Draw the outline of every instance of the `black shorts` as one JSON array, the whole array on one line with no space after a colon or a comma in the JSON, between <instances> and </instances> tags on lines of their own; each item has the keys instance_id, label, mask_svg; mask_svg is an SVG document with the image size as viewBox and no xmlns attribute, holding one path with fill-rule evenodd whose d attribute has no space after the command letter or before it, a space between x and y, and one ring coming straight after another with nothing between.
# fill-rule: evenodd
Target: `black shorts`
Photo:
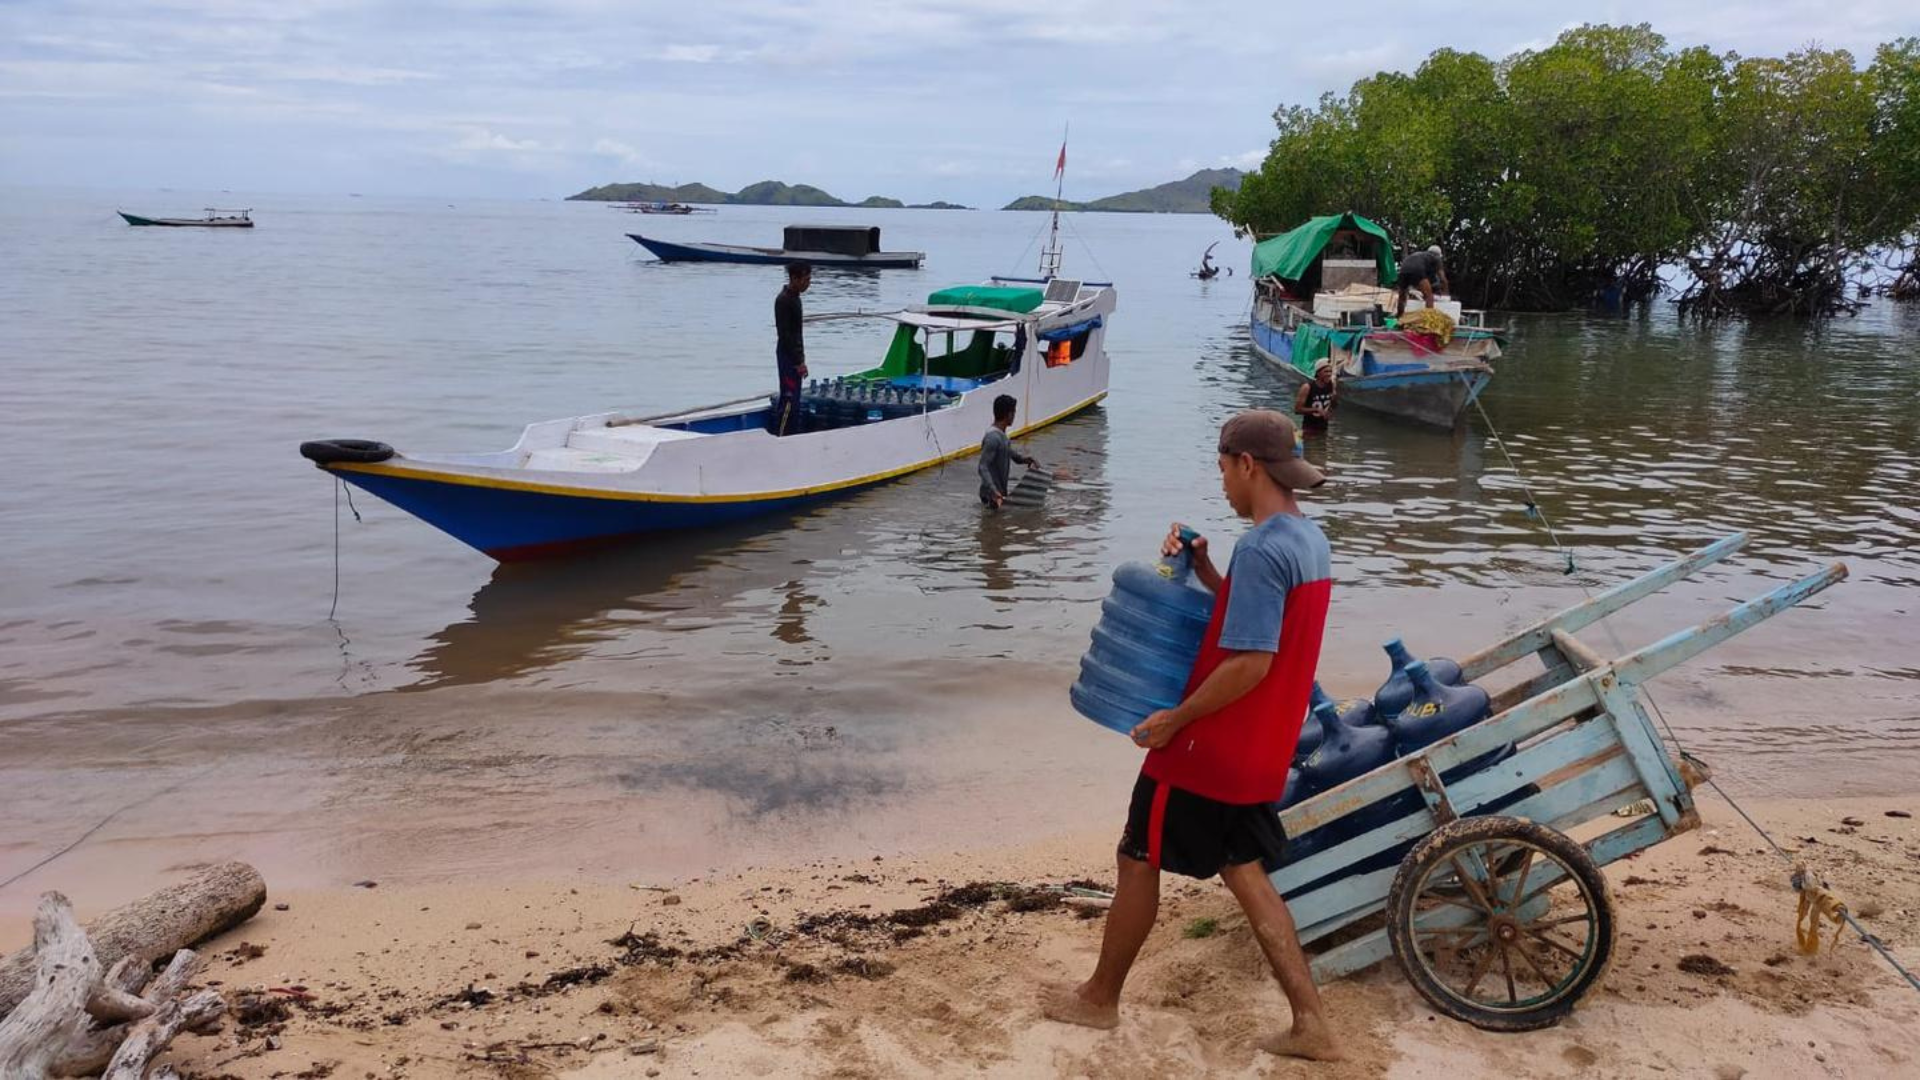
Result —
<instances>
[{"instance_id":1,"label":"black shorts","mask_svg":"<svg viewBox=\"0 0 1920 1080\"><path fill-rule=\"evenodd\" d=\"M1258 861L1268 874L1283 866L1287 839L1273 803L1241 805L1224 803L1160 783L1143 774L1139 777L1132 794L1127 821L1118 849L1119 854L1183 876L1205 879L1215 876L1222 868Z\"/></svg>"}]
</instances>

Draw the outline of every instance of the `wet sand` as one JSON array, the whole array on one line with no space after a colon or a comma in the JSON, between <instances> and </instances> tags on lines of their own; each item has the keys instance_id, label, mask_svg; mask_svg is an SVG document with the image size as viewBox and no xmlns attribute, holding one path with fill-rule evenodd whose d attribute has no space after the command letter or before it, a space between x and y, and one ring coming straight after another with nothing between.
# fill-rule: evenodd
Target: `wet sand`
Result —
<instances>
[{"instance_id":1,"label":"wet sand","mask_svg":"<svg viewBox=\"0 0 1920 1080\"><path fill-rule=\"evenodd\" d=\"M1090 967L1102 924L1059 907L1030 911L951 889L969 882L1111 882L1110 830L1056 835L1030 844L1000 836L914 857L813 859L644 887L572 877L540 881L274 889L275 908L213 943L206 980L246 1001L250 989L291 1004L259 1006L219 1038L183 1039L174 1058L198 1075L235 1077L678 1076L1169 1076L1461 1077L1476 1076L1888 1077L1920 1068L1920 998L1852 937L1812 958L1795 953L1785 867L1718 799L1707 798L1704 829L1608 869L1620 920L1617 956L1604 986L1561 1026L1523 1035L1490 1035L1433 1014L1390 962L1327 988L1350 1058L1335 1067L1281 1062L1253 1046L1285 1023L1285 1004L1223 887L1169 879L1160 926L1141 958L1115 1033L1068 1028L1039 1019L1032 997L1042 981L1080 976ZM1920 960L1920 827L1885 810L1920 811L1920 798L1765 802L1751 806L1910 965ZM1681 970L1680 958L1705 955L1726 969L1715 975ZM1219 921L1213 936L1190 939L1180 929L1203 917ZM9 919L0 943L17 943L25 928ZM949 911L926 906L941 895L963 898Z\"/></svg>"}]
</instances>

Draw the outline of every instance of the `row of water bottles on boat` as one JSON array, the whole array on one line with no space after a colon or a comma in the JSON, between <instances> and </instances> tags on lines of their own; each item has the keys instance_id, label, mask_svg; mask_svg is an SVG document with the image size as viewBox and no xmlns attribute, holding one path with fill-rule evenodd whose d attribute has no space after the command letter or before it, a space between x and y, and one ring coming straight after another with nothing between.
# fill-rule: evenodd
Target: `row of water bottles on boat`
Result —
<instances>
[{"instance_id":1,"label":"row of water bottles on boat","mask_svg":"<svg viewBox=\"0 0 1920 1080\"><path fill-rule=\"evenodd\" d=\"M809 380L801 388L801 409L810 429L817 430L894 419L946 407L957 399L957 395L942 391L895 387L889 383L835 377Z\"/></svg>"}]
</instances>

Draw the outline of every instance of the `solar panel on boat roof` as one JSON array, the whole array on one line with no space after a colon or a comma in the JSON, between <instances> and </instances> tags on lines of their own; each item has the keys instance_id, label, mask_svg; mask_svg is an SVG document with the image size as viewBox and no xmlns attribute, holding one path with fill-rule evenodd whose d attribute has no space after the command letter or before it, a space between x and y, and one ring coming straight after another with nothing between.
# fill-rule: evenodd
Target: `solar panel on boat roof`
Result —
<instances>
[{"instance_id":1,"label":"solar panel on boat roof","mask_svg":"<svg viewBox=\"0 0 1920 1080\"><path fill-rule=\"evenodd\" d=\"M1080 281L1055 278L1048 281L1044 297L1044 302L1072 303L1076 300L1081 285Z\"/></svg>"}]
</instances>

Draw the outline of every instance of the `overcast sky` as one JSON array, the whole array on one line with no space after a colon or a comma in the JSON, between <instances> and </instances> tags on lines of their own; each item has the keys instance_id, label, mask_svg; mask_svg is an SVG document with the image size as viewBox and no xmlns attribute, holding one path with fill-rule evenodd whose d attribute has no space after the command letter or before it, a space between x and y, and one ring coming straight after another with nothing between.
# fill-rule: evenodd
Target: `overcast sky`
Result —
<instances>
[{"instance_id":1,"label":"overcast sky","mask_svg":"<svg viewBox=\"0 0 1920 1080\"><path fill-rule=\"evenodd\" d=\"M1072 123L1067 197L1092 197L1176 178L1203 166L1256 164L1271 136L1275 105L1307 102L1382 68L1410 69L1443 44L1500 57L1584 21L1651 22L1674 43L1775 55L1812 42L1851 49L1863 63L1878 42L1920 32L1916 0L1710 0L1698 3L1534 2L1330 4L1092 0L932 0L891 3L832 0L686 0L671 4L608 0L377 3L352 0L0 0L0 184L553 198L608 181L706 182L730 191L761 178L813 183L849 200L875 194L991 205L1047 188L1063 124Z\"/></svg>"}]
</instances>

